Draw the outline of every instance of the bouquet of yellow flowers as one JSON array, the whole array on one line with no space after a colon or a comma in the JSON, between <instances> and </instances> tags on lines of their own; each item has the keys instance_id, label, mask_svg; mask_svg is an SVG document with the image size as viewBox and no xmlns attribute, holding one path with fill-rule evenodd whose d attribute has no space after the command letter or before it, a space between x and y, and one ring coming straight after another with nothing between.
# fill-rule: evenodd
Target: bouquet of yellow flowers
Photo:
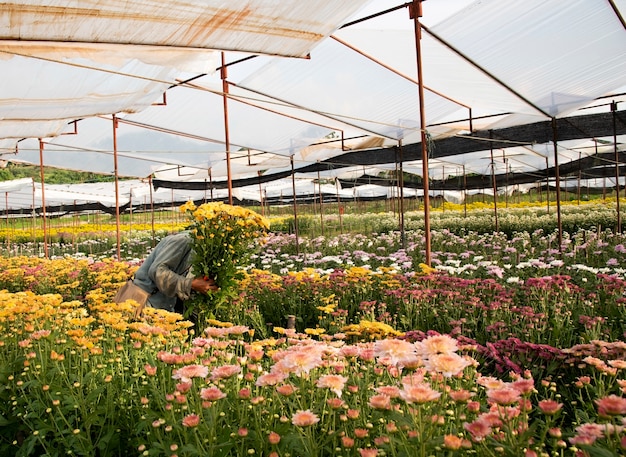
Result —
<instances>
[{"instance_id":1,"label":"bouquet of yellow flowers","mask_svg":"<svg viewBox=\"0 0 626 457\"><path fill-rule=\"evenodd\" d=\"M186 315L195 314L199 318L210 318L219 306L227 303L230 298L237 295L236 289L237 281L243 277L241 266L245 266L256 240L266 234L269 228L268 220L251 210L218 202L206 203L197 207L193 202L186 202L180 209L190 220L189 229L192 241L192 259L191 270L194 276L214 279L220 290L203 295L197 295L187 306Z\"/></svg>"}]
</instances>

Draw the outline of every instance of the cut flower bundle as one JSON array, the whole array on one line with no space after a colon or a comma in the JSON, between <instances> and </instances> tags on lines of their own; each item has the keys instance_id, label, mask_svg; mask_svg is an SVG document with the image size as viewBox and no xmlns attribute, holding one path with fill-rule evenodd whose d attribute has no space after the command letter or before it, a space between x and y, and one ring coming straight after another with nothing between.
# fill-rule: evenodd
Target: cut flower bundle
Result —
<instances>
[{"instance_id":1,"label":"cut flower bundle","mask_svg":"<svg viewBox=\"0 0 626 457\"><path fill-rule=\"evenodd\" d=\"M235 295L235 287L243 272L240 268L246 265L255 240L265 235L269 227L269 222L259 214L251 210L218 202L207 203L197 206L191 201L181 206L180 211L187 216L190 222L188 228L192 241L192 262L191 271L196 277L212 278L220 289L207 295L197 295L188 308L188 312L200 315L210 315L215 308L224 304Z\"/></svg>"}]
</instances>

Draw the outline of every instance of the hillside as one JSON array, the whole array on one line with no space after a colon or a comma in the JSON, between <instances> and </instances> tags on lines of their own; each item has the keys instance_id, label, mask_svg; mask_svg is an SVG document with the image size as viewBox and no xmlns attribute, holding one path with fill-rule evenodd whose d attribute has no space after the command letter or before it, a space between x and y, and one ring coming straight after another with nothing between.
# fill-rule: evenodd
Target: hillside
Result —
<instances>
[{"instance_id":1,"label":"hillside","mask_svg":"<svg viewBox=\"0 0 626 457\"><path fill-rule=\"evenodd\" d=\"M114 180L114 177L109 175L103 175L87 172L79 172L68 170L44 167L44 179L47 184L65 184L80 183L103 182L109 182ZM9 163L0 170L0 181L6 181L24 178L32 178L36 181L41 181L40 168L36 166L20 164Z\"/></svg>"}]
</instances>

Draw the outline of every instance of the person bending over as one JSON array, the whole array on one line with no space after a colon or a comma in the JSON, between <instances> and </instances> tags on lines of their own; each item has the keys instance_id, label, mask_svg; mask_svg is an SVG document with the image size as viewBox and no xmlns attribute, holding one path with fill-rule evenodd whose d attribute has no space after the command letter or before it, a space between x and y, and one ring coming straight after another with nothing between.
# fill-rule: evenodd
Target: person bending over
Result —
<instances>
[{"instance_id":1,"label":"person bending over","mask_svg":"<svg viewBox=\"0 0 626 457\"><path fill-rule=\"evenodd\" d=\"M134 278L134 284L150 294L146 306L178 312L182 314L184 310L184 302L190 299L193 291L204 294L209 292L219 290L214 280L210 278L206 280L201 277L192 277L188 275L190 269L192 253L190 235L187 230L179 233L167 236L161 240L136 272Z\"/></svg>"}]
</instances>

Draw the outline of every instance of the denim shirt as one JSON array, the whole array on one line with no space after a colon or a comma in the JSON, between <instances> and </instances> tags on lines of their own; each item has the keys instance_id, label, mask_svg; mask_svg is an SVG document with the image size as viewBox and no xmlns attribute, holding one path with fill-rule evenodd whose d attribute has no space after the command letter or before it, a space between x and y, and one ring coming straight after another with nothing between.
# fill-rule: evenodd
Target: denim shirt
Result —
<instances>
[{"instance_id":1,"label":"denim shirt","mask_svg":"<svg viewBox=\"0 0 626 457\"><path fill-rule=\"evenodd\" d=\"M146 291L152 294L148 300L147 306L173 311L175 306L177 297L184 301L190 299L192 277L187 277L191 262L191 250L189 232L185 231L163 238L141 265L135 274L134 283Z\"/></svg>"}]
</instances>

